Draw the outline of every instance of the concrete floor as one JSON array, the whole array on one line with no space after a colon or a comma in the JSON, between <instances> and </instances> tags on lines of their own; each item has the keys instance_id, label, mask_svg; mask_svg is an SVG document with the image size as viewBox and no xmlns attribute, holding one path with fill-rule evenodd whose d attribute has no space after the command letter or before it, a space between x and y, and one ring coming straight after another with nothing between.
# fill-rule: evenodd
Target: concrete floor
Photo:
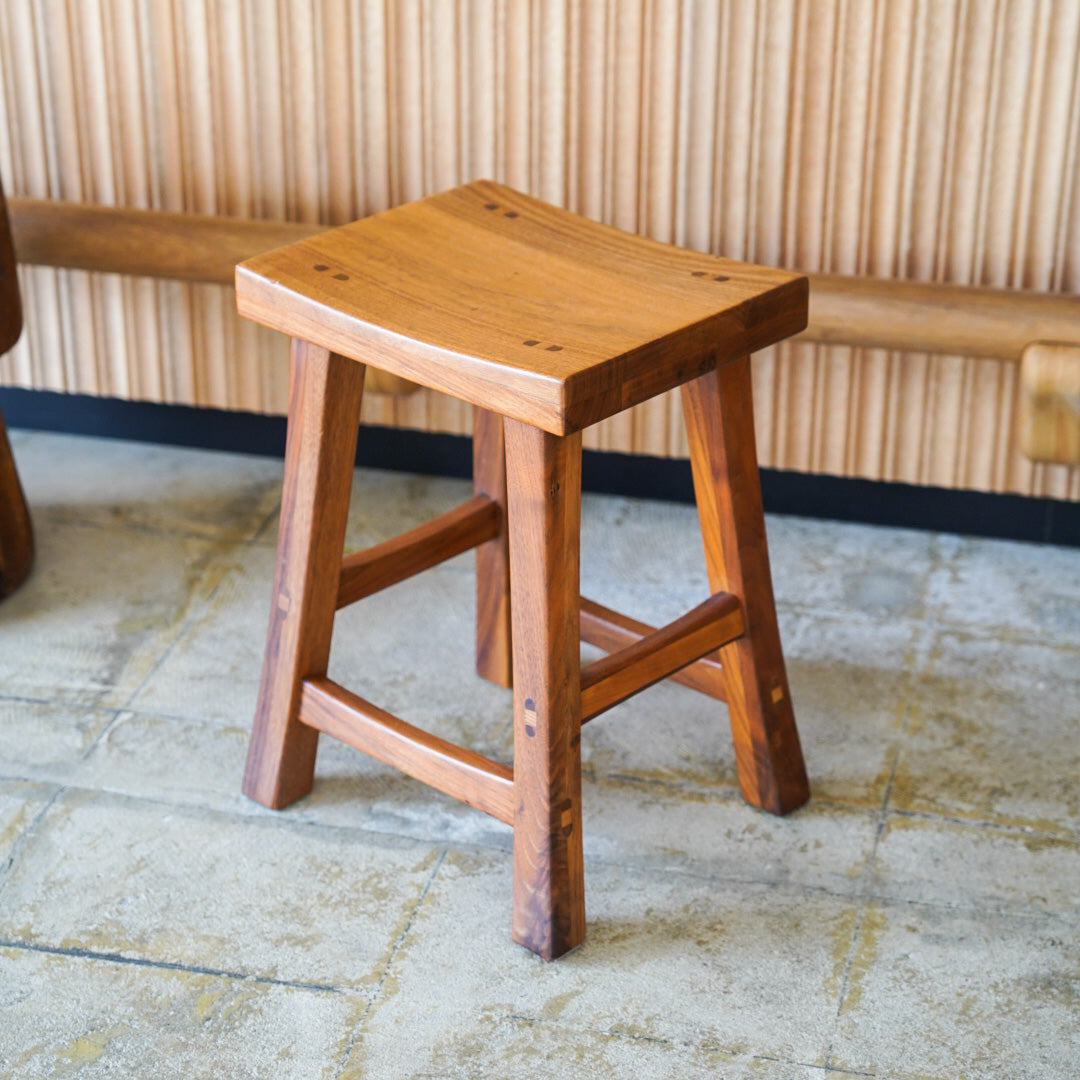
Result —
<instances>
[{"instance_id":1,"label":"concrete floor","mask_svg":"<svg viewBox=\"0 0 1080 1080\"><path fill-rule=\"evenodd\" d=\"M769 521L776 587L796 709L814 794L809 806L781 821L749 809L738 797L724 707L666 683L590 725L583 736L588 943L561 961L545 964L509 941L510 830L324 738L313 795L278 814L244 800L239 787L269 604L280 468L278 461L15 431L13 444L34 512L40 554L32 580L0 607L0 1075L20 1077L601 1077L756 1078L1073 1077L1080 1075L1080 551L776 517ZM471 676L472 574L468 555L342 613L330 674L416 723L506 761L512 755L509 695ZM694 510L683 506L592 496L585 504L583 575L586 594L649 621L671 618L706 595ZM463 500L468 489L459 481L357 472L349 545L389 536Z\"/></svg>"}]
</instances>

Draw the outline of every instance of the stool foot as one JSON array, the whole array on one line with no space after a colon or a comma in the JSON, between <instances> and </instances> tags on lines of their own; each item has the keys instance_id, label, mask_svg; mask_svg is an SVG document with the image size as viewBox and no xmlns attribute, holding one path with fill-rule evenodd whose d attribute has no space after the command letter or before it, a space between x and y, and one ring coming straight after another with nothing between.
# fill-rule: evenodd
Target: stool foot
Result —
<instances>
[{"instance_id":1,"label":"stool foot","mask_svg":"<svg viewBox=\"0 0 1080 1080\"><path fill-rule=\"evenodd\" d=\"M786 814L809 799L809 788L792 707L777 623L762 508L753 419L750 360L746 357L726 363L682 387L696 497L712 591L729 591L742 599L746 624L745 635L720 650L741 790L748 803L775 814Z\"/></svg>"},{"instance_id":2,"label":"stool foot","mask_svg":"<svg viewBox=\"0 0 1080 1080\"><path fill-rule=\"evenodd\" d=\"M500 415L474 407L473 454L474 491L499 504L501 515L499 534L476 549L477 626L476 631L476 670L480 676L502 687L512 686L512 638L510 608L510 570L508 540L507 490L503 421Z\"/></svg>"},{"instance_id":3,"label":"stool foot","mask_svg":"<svg viewBox=\"0 0 1080 1080\"><path fill-rule=\"evenodd\" d=\"M326 674L338 588L365 370L361 364L318 347L293 340L287 443L276 571L266 651L243 788L245 794L270 808L280 808L308 794L312 787L318 732L297 719L302 679Z\"/></svg>"},{"instance_id":4,"label":"stool foot","mask_svg":"<svg viewBox=\"0 0 1080 1080\"><path fill-rule=\"evenodd\" d=\"M581 714L579 617L579 566L581 434L559 437L509 419L505 421L507 467L510 496L510 551L514 653L514 869L512 933L515 941L546 958L555 958L583 942L585 931L584 880L581 816L580 730Z\"/></svg>"}]
</instances>

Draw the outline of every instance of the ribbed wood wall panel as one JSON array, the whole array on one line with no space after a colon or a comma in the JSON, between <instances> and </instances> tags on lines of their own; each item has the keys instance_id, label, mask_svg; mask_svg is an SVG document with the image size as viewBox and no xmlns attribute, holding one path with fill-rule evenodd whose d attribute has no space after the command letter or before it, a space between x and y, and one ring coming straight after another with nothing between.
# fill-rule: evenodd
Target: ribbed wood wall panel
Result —
<instances>
[{"instance_id":1,"label":"ribbed wood wall panel","mask_svg":"<svg viewBox=\"0 0 1080 1080\"><path fill-rule=\"evenodd\" d=\"M0 4L0 170L14 195L338 224L468 179L491 176L604 221L694 248L796 268L1072 292L1080 285L1080 2L1063 0L280 0L29 0ZM1080 498L1080 470L1030 465L1015 451L1015 368L999 362L790 345L755 358L761 459L778 467L921 483ZM27 386L262 411L284 411L287 376L284 343L235 319L229 289L35 269L24 271L28 331L21 346L0 364L0 380ZM677 401L663 398L589 433L590 446L667 455L686 453ZM368 398L369 421L467 432L469 410L441 396L425 393L402 399Z\"/></svg>"}]
</instances>

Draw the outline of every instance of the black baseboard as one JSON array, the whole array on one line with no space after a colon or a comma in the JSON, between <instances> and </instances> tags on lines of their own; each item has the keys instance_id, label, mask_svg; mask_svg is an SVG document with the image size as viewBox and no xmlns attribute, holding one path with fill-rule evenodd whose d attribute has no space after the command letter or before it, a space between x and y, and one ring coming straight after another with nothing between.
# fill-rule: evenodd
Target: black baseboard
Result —
<instances>
[{"instance_id":1,"label":"black baseboard","mask_svg":"<svg viewBox=\"0 0 1080 1080\"><path fill-rule=\"evenodd\" d=\"M1080 504L1050 499L953 490L763 469L762 485L765 507L770 512L1080 547ZM9 427L62 432L282 457L285 444L285 418L246 413L9 388L0 390L0 406ZM461 477L471 476L471 443L467 437L365 425L360 431L356 464L381 469ZM583 464L583 486L589 491L689 502L694 498L688 461L585 450Z\"/></svg>"}]
</instances>

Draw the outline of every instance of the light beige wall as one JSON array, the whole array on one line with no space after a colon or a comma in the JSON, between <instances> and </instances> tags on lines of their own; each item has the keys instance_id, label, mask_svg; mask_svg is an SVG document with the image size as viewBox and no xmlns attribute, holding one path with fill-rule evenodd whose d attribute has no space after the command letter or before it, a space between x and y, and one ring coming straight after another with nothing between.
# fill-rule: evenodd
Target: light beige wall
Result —
<instances>
[{"instance_id":1,"label":"light beige wall","mask_svg":"<svg viewBox=\"0 0 1080 1080\"><path fill-rule=\"evenodd\" d=\"M699 249L798 268L1072 292L1080 285L1080 78L1080 2L1061 0L594 0L530 3L496 0L23 0L0 4L0 168L12 194L337 224L473 177L490 176L619 226ZM761 459L778 467L931 484L1080 498L1080 470L1031 466L1015 450L1015 368L992 361L792 345L755 358ZM283 411L287 377L283 344L235 319L228 289L34 269L25 272L28 334L13 355L0 362L0 380L26 386L266 411ZM591 446L668 455L686 452L676 403L663 398L590 433ZM368 399L367 419L439 430L468 431L469 410L436 394Z\"/></svg>"}]
</instances>

